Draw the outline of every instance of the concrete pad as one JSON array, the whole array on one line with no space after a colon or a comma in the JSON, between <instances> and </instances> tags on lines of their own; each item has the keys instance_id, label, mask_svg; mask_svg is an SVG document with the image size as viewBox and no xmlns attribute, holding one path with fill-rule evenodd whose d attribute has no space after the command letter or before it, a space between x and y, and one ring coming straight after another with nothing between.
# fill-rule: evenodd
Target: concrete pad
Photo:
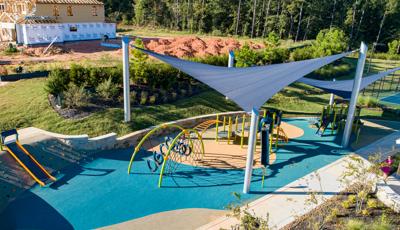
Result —
<instances>
[{"instance_id":1,"label":"concrete pad","mask_svg":"<svg viewBox=\"0 0 400 230\"><path fill-rule=\"evenodd\" d=\"M146 230L150 229L165 230L175 229L184 230L190 230L207 223L227 214L227 212L222 210L202 209L198 209L195 208L191 209L183 209L164 212L158 213L141 218L106 227L100 228L106 230L121 230L125 229Z\"/></svg>"}]
</instances>

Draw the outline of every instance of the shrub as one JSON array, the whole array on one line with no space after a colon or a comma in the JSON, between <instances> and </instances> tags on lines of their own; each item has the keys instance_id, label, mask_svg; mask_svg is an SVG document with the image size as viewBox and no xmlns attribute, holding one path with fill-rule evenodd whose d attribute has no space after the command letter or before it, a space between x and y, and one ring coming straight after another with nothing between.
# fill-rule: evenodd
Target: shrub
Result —
<instances>
[{"instance_id":1,"label":"shrub","mask_svg":"<svg viewBox=\"0 0 400 230\"><path fill-rule=\"evenodd\" d=\"M363 209L362 211L361 209L361 214L364 216L369 216L371 214L369 210L367 209Z\"/></svg>"},{"instance_id":2,"label":"shrub","mask_svg":"<svg viewBox=\"0 0 400 230\"><path fill-rule=\"evenodd\" d=\"M73 64L70 66L69 75L70 81L77 86L82 86L86 83L89 78L89 69L83 67L83 66L75 64Z\"/></svg>"},{"instance_id":3,"label":"shrub","mask_svg":"<svg viewBox=\"0 0 400 230\"><path fill-rule=\"evenodd\" d=\"M180 92L182 97L185 97L187 93L188 92L184 89L181 89Z\"/></svg>"},{"instance_id":4,"label":"shrub","mask_svg":"<svg viewBox=\"0 0 400 230\"><path fill-rule=\"evenodd\" d=\"M250 48L250 46L246 43L240 50L235 52L236 62L236 67L248 67L256 65L259 59L258 57L258 53Z\"/></svg>"},{"instance_id":5,"label":"shrub","mask_svg":"<svg viewBox=\"0 0 400 230\"><path fill-rule=\"evenodd\" d=\"M68 87L68 88L64 93L64 100L65 105L69 108L78 108L86 106L88 104L89 98L88 94L85 91L84 87L79 87L73 84L69 84Z\"/></svg>"},{"instance_id":6,"label":"shrub","mask_svg":"<svg viewBox=\"0 0 400 230\"><path fill-rule=\"evenodd\" d=\"M137 99L137 92L133 90L133 91L130 92L130 100L131 104L135 104Z\"/></svg>"},{"instance_id":7,"label":"shrub","mask_svg":"<svg viewBox=\"0 0 400 230\"><path fill-rule=\"evenodd\" d=\"M367 202L367 208L371 209L375 209L378 208L379 204L378 203L375 199L369 199Z\"/></svg>"},{"instance_id":8,"label":"shrub","mask_svg":"<svg viewBox=\"0 0 400 230\"><path fill-rule=\"evenodd\" d=\"M303 60L312 59L314 56L314 48L310 46L307 47L294 49L294 50L291 54L291 60L295 61L299 61Z\"/></svg>"},{"instance_id":9,"label":"shrub","mask_svg":"<svg viewBox=\"0 0 400 230\"><path fill-rule=\"evenodd\" d=\"M271 64L282 63L288 60L290 55L290 53L288 49L280 48L268 48L270 49L266 49L263 54L264 55L263 60L264 64Z\"/></svg>"},{"instance_id":10,"label":"shrub","mask_svg":"<svg viewBox=\"0 0 400 230\"><path fill-rule=\"evenodd\" d=\"M342 205L343 208L348 209L351 207L352 203L347 200L345 201L343 201L341 205Z\"/></svg>"},{"instance_id":11,"label":"shrub","mask_svg":"<svg viewBox=\"0 0 400 230\"><path fill-rule=\"evenodd\" d=\"M0 66L0 76L4 76L8 75L8 71L4 66Z\"/></svg>"},{"instance_id":12,"label":"shrub","mask_svg":"<svg viewBox=\"0 0 400 230\"><path fill-rule=\"evenodd\" d=\"M388 43L388 49L389 47L388 53L392 55L399 54L400 52L400 40L393 40L392 42Z\"/></svg>"},{"instance_id":13,"label":"shrub","mask_svg":"<svg viewBox=\"0 0 400 230\"><path fill-rule=\"evenodd\" d=\"M360 96L358 99L358 103L360 106L369 107L367 108L377 107L379 105L379 101L376 98L368 96L367 97L363 96Z\"/></svg>"},{"instance_id":14,"label":"shrub","mask_svg":"<svg viewBox=\"0 0 400 230\"><path fill-rule=\"evenodd\" d=\"M148 93L147 91L143 91L141 92L140 103L141 105L145 105L147 102L148 97Z\"/></svg>"},{"instance_id":15,"label":"shrub","mask_svg":"<svg viewBox=\"0 0 400 230\"><path fill-rule=\"evenodd\" d=\"M211 34L214 36L223 36L223 34L221 30L215 29L214 29Z\"/></svg>"},{"instance_id":16,"label":"shrub","mask_svg":"<svg viewBox=\"0 0 400 230\"><path fill-rule=\"evenodd\" d=\"M178 95L177 94L176 92L172 92L171 94L172 98L172 100L176 100Z\"/></svg>"},{"instance_id":17,"label":"shrub","mask_svg":"<svg viewBox=\"0 0 400 230\"><path fill-rule=\"evenodd\" d=\"M315 43L313 44L314 50L314 56L317 57L327 56L343 52L347 48L348 40L349 40L344 32L340 29L336 28L331 28L333 29L325 29L320 31L317 36Z\"/></svg>"},{"instance_id":18,"label":"shrub","mask_svg":"<svg viewBox=\"0 0 400 230\"><path fill-rule=\"evenodd\" d=\"M7 47L4 51L5 54L12 54L18 52L18 50L15 45L14 45L11 43L9 43Z\"/></svg>"},{"instance_id":19,"label":"shrub","mask_svg":"<svg viewBox=\"0 0 400 230\"><path fill-rule=\"evenodd\" d=\"M114 83L112 81L111 77L101 83L97 86L96 91L99 95L105 99L111 99L118 95L119 91L119 90L118 86Z\"/></svg>"},{"instance_id":20,"label":"shrub","mask_svg":"<svg viewBox=\"0 0 400 230\"><path fill-rule=\"evenodd\" d=\"M223 55L216 55L208 56L201 58L198 57L190 58L191 62L192 61L198 62L211 65L220 66L227 66L229 57L227 56L229 55L225 54Z\"/></svg>"},{"instance_id":21,"label":"shrub","mask_svg":"<svg viewBox=\"0 0 400 230\"><path fill-rule=\"evenodd\" d=\"M45 89L46 92L53 95L57 95L67 90L70 80L68 75L66 71L62 69L58 68L54 69L50 73L46 82Z\"/></svg>"},{"instance_id":22,"label":"shrub","mask_svg":"<svg viewBox=\"0 0 400 230\"><path fill-rule=\"evenodd\" d=\"M394 226L391 225L390 222L385 214L382 214L380 219L376 221L375 221L371 224L370 229L377 230L389 230L394 229Z\"/></svg>"},{"instance_id":23,"label":"shrub","mask_svg":"<svg viewBox=\"0 0 400 230\"><path fill-rule=\"evenodd\" d=\"M188 91L187 92L189 96L193 95L193 88L191 84L189 84L188 87Z\"/></svg>"},{"instance_id":24,"label":"shrub","mask_svg":"<svg viewBox=\"0 0 400 230\"><path fill-rule=\"evenodd\" d=\"M149 103L153 105L154 104L156 103L157 95L153 95L149 97Z\"/></svg>"},{"instance_id":25,"label":"shrub","mask_svg":"<svg viewBox=\"0 0 400 230\"><path fill-rule=\"evenodd\" d=\"M350 219L345 225L345 229L350 230L361 230L365 229L364 226L366 225L363 221L355 219Z\"/></svg>"}]
</instances>

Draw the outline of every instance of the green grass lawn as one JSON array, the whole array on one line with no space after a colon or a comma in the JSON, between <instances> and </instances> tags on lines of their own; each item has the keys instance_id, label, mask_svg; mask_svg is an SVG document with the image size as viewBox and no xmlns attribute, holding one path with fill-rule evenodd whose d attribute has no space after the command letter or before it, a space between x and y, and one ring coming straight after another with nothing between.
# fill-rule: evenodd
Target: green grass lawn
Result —
<instances>
[{"instance_id":1,"label":"green grass lawn","mask_svg":"<svg viewBox=\"0 0 400 230\"><path fill-rule=\"evenodd\" d=\"M227 102L223 96L214 91L210 90L194 96L180 100L175 103L143 107L133 107L132 112L132 123L123 123L123 108L114 108L95 113L88 117L77 120L71 120L60 117L50 106L44 88L46 79L32 79L30 80L23 80L0 87L0 129L21 128L32 126L54 132L66 134L88 134L91 136L96 136L112 132L116 132L119 136L154 125L166 122L189 117L219 112L240 110L241 109L228 100ZM296 84L286 88L280 93L274 96L264 107L280 109L284 110L286 115L294 114L299 115L315 115L319 113L324 105L328 103L329 95L313 88L302 84ZM396 119L400 119L392 115L388 115L379 110L369 110L363 109L362 116L370 118Z\"/></svg>"}]
</instances>

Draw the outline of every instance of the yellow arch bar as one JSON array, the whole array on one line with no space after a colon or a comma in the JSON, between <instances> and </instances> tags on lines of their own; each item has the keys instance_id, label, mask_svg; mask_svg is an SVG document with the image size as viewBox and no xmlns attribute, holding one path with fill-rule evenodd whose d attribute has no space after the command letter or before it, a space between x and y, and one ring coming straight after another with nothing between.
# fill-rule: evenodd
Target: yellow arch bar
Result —
<instances>
[{"instance_id":1,"label":"yellow arch bar","mask_svg":"<svg viewBox=\"0 0 400 230\"><path fill-rule=\"evenodd\" d=\"M141 147L147 139L153 135L156 131L167 128L177 128L182 131L186 130L184 128L178 125L172 124L163 124L161 125L156 127L147 133L141 140L135 148L135 149L131 157L128 168L128 174L130 174L133 162L136 155L140 150Z\"/></svg>"},{"instance_id":2,"label":"yellow arch bar","mask_svg":"<svg viewBox=\"0 0 400 230\"><path fill-rule=\"evenodd\" d=\"M173 140L171 143L165 156L164 159L160 173L159 178L158 187L160 188L162 184L162 181L166 163L169 157L171 151L173 147L177 141L182 135L186 135L191 133L192 132L196 133L196 134L198 138L201 142L202 152L202 156L204 156L204 144L202 138L202 137L198 131L194 129L185 129L187 130L182 130ZM188 137L192 145L192 141L190 135L188 135Z\"/></svg>"}]
</instances>

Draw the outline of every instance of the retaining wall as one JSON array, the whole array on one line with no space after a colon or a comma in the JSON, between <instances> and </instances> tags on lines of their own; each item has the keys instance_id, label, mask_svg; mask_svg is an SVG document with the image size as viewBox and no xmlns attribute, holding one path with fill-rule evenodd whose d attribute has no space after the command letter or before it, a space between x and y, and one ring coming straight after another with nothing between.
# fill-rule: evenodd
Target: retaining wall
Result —
<instances>
[{"instance_id":1,"label":"retaining wall","mask_svg":"<svg viewBox=\"0 0 400 230\"><path fill-rule=\"evenodd\" d=\"M387 183L381 182L377 184L377 188L376 192L377 198L387 206L393 209L395 212L400 213L400 194L398 194L391 186L398 186L400 191L400 180L395 178L395 177L390 176Z\"/></svg>"},{"instance_id":2,"label":"retaining wall","mask_svg":"<svg viewBox=\"0 0 400 230\"><path fill-rule=\"evenodd\" d=\"M31 127L25 129L17 130L24 138L32 138L36 136L41 136L45 135L46 136L55 138L72 147L78 150L102 150L111 149L115 148L117 141L117 133L111 133L93 138L89 138L89 136L85 134L86 135L65 135L51 132L36 128Z\"/></svg>"}]
</instances>

